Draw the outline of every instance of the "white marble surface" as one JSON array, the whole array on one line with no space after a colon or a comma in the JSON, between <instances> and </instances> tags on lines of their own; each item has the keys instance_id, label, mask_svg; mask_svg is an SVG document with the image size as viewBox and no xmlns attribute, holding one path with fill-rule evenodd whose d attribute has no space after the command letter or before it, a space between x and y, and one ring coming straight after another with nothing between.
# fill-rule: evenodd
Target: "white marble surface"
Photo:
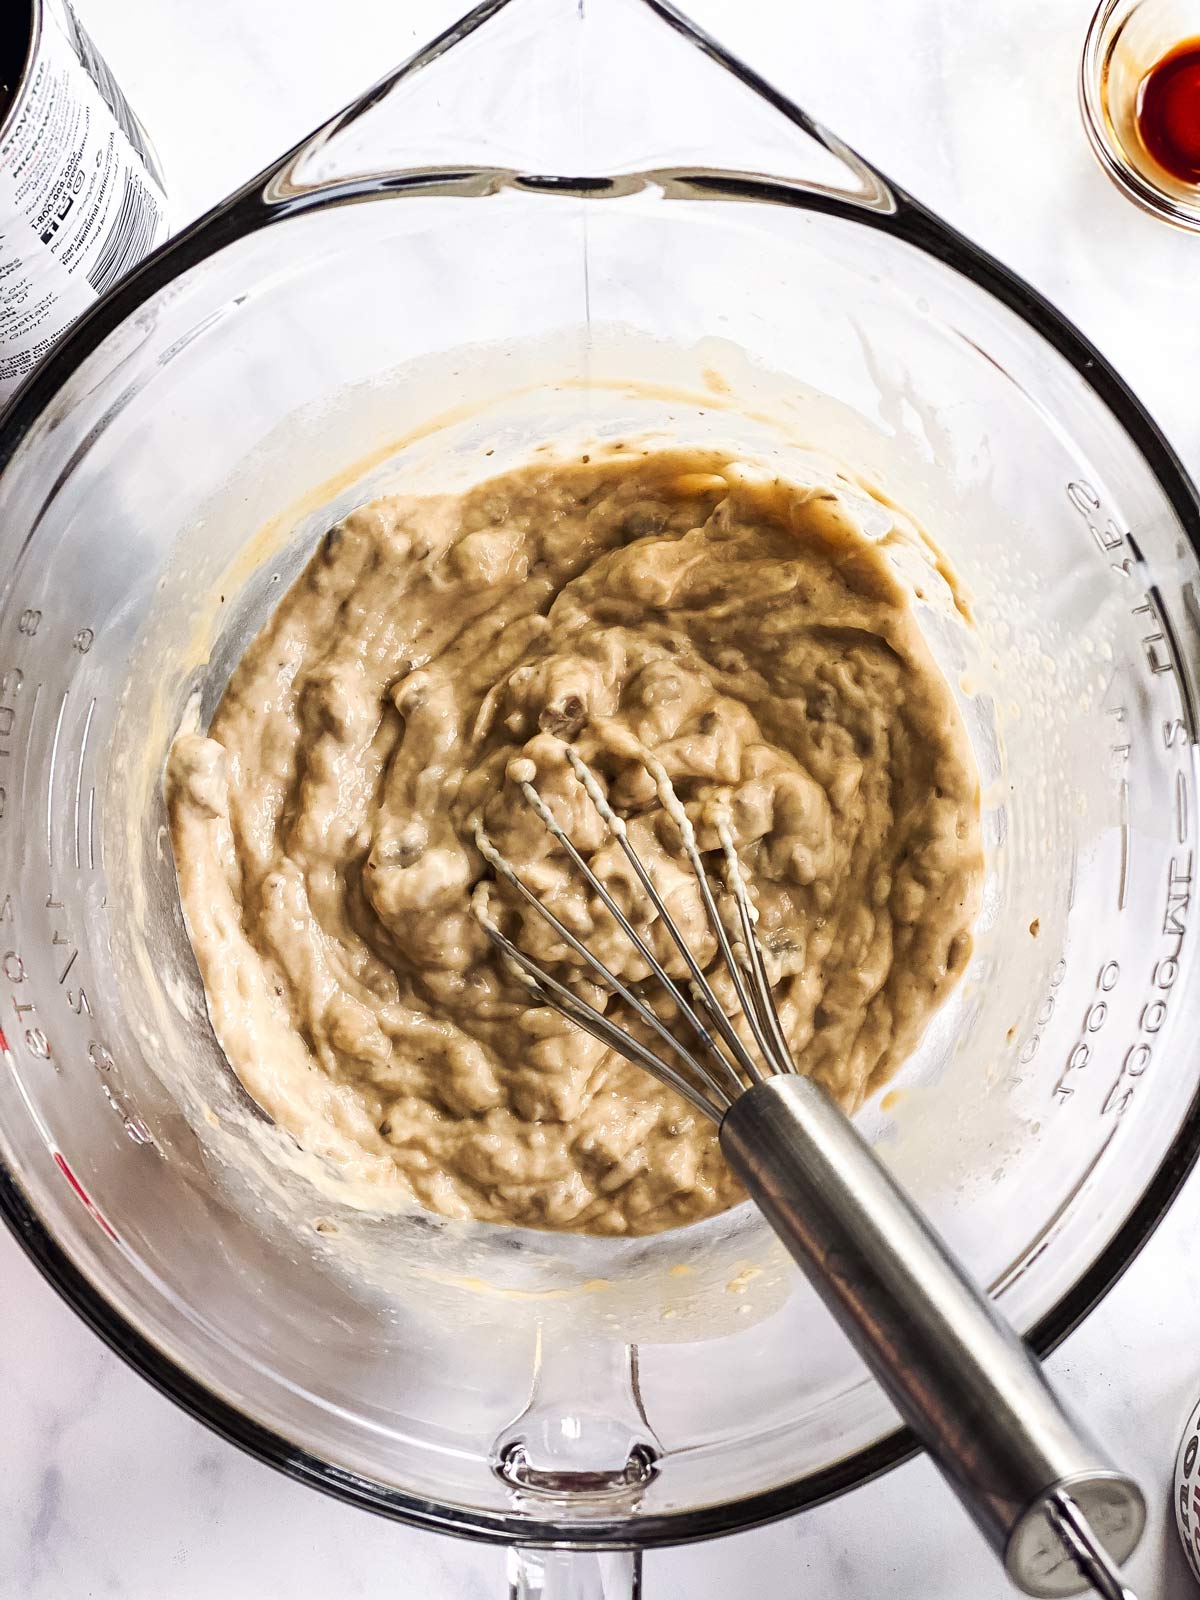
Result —
<instances>
[{"instance_id":1,"label":"white marble surface","mask_svg":"<svg viewBox=\"0 0 1200 1600\"><path fill-rule=\"evenodd\" d=\"M1078 124L1073 75L1089 9L1087 0L1011 0L999 7L966 7L953 0L800 0L693 0L696 17L885 169L1042 288L1112 357L1159 419L1194 473L1200 473L1200 239L1173 233L1127 206L1095 167ZM291 1484L201 1429L146 1386L78 1324L5 1235L0 1238L0 1595L5 1600L283 1600L381 1600L392 1595L495 1596L503 1592L503 1554L386 1524ZM157 141L180 219L205 207L455 15L455 0L143 0L78 0L80 11ZM827 1509L715 1544L653 1554L646 1559L647 1600L699 1600L747 1588L760 1595L843 1600L886 1594L906 1600L997 1600L1011 1592L927 1464L917 1461ZM1056 1378L1152 1493L1152 1526L1130 1572L1142 1600L1182 1600L1194 1591L1168 1518L1167 1489L1176 1439L1200 1384L1200 1180L1193 1179L1165 1224L1105 1304L1053 1359Z\"/></svg>"}]
</instances>

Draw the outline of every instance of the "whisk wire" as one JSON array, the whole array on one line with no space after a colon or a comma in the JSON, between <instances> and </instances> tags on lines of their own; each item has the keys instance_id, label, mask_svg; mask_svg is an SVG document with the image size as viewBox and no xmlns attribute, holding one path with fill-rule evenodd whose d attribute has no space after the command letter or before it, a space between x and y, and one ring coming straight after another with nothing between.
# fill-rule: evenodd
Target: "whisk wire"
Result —
<instances>
[{"instance_id":1,"label":"whisk wire","mask_svg":"<svg viewBox=\"0 0 1200 1600\"><path fill-rule=\"evenodd\" d=\"M718 819L718 836L724 856L727 890L737 909L740 937L732 934L713 891L692 823L663 765L645 751L642 761L676 830L697 885L705 915L762 1063L756 1061L721 1003L632 842L625 820L614 811L593 771L570 744L563 743L564 756L611 837L615 839L687 968L693 1005L604 883L599 879L528 776L514 769L509 778L642 958L697 1040L701 1061L639 996L590 950L534 892L476 821L474 839L485 859L609 991L619 997L685 1069L683 1073L547 971L503 934L488 909L487 885L478 885L473 902L483 928L534 992L609 1047L662 1079L718 1120L750 1084L761 1084L774 1074L796 1072L775 1006L755 925L757 920L726 819Z\"/></svg>"},{"instance_id":2,"label":"whisk wire","mask_svg":"<svg viewBox=\"0 0 1200 1600\"><path fill-rule=\"evenodd\" d=\"M734 894L741 915L746 948L759 956L758 966L739 960L732 946L724 919L716 903L699 850L693 826L664 767L657 759L647 755L644 763L656 785L665 810L679 831L684 852L696 878L706 915L733 983L740 1007L756 1043L769 1070L777 1070L764 1013L770 1004L769 991L753 925L754 914L734 855L732 864L727 856L727 876L735 874L733 881L741 886L741 895ZM752 1061L747 1073L753 1082L764 1082L764 1074ZM747 987L744 974L748 967L753 985L761 985L763 993Z\"/></svg>"},{"instance_id":3,"label":"whisk wire","mask_svg":"<svg viewBox=\"0 0 1200 1600\"><path fill-rule=\"evenodd\" d=\"M473 905L478 919L491 940L515 966L533 994L541 1001L558 1010L576 1025L635 1065L639 1066L670 1086L707 1117L719 1124L730 1102L722 1092L723 1107L717 1108L679 1072L538 965L503 934L480 899L478 890ZM702 1081L709 1082L701 1072Z\"/></svg>"},{"instance_id":4,"label":"whisk wire","mask_svg":"<svg viewBox=\"0 0 1200 1600\"><path fill-rule=\"evenodd\" d=\"M737 906L741 923L745 956L752 978L750 992L756 1001L761 1022L769 1038L772 1050L763 1045L764 1054L779 1073L796 1073L795 1063L783 1030L757 932L757 912L751 901L732 836L726 823L723 819L718 825L718 833L726 864L726 881Z\"/></svg>"},{"instance_id":5,"label":"whisk wire","mask_svg":"<svg viewBox=\"0 0 1200 1600\"><path fill-rule=\"evenodd\" d=\"M706 1086L712 1082L711 1076L644 1003L538 898L489 838L481 824L477 823L475 831L476 844L486 859L574 952L580 957L602 982L628 1004L634 1012L695 1075ZM568 995L574 1003L584 1007L624 1039L624 1033L529 957L502 934L492 918L479 919L488 935L537 982L552 989L561 1004L561 995ZM714 1085L726 1105L731 1104L731 1097L718 1085ZM652 1061L660 1061L652 1052L642 1051ZM638 1064L646 1066L647 1062L639 1057ZM674 1071L665 1063L660 1063L668 1071Z\"/></svg>"},{"instance_id":6,"label":"whisk wire","mask_svg":"<svg viewBox=\"0 0 1200 1600\"><path fill-rule=\"evenodd\" d=\"M564 849L579 873L597 895L650 968L655 978L663 987L709 1055L721 1077L721 1081L736 1098L744 1086L736 1070L722 1052L710 1026L706 1026L603 882L596 876L532 783L522 780L517 784L523 796L543 824ZM540 902L532 901L538 908L542 909Z\"/></svg>"},{"instance_id":7,"label":"whisk wire","mask_svg":"<svg viewBox=\"0 0 1200 1600\"><path fill-rule=\"evenodd\" d=\"M688 943L683 937L644 864L629 840L626 823L611 807L588 766L571 746L565 745L565 756L599 814L625 855L689 971L695 996L728 1046L740 1069L751 1082L763 1082L762 1072L746 1048L729 1018L718 1003ZM690 837L692 848L689 861L697 875L706 912L724 954L728 951L728 942L695 847L691 825L667 778L665 793L647 758L646 767L660 788L660 798L669 798L673 804L668 807L673 819L683 818L681 830L686 848ZM745 1085L738 1083L739 1094Z\"/></svg>"}]
</instances>

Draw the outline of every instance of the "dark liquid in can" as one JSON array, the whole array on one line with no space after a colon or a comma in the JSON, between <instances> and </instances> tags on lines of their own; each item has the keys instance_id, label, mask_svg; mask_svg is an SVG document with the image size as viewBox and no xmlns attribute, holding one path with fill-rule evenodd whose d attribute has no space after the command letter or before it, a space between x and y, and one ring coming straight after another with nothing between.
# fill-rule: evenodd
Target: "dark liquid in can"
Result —
<instances>
[{"instance_id":1,"label":"dark liquid in can","mask_svg":"<svg viewBox=\"0 0 1200 1600\"><path fill-rule=\"evenodd\" d=\"M32 33L33 8L30 0L7 0L2 10L6 13L0 23L0 128L16 97L29 57Z\"/></svg>"}]
</instances>

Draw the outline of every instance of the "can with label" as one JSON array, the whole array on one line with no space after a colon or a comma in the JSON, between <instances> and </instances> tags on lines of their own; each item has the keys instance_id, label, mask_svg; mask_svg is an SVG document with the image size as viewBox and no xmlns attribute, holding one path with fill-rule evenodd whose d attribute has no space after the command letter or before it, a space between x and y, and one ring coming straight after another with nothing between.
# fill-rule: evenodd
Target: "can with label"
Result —
<instances>
[{"instance_id":1,"label":"can with label","mask_svg":"<svg viewBox=\"0 0 1200 1600\"><path fill-rule=\"evenodd\" d=\"M1200 1580L1200 1403L1190 1415L1181 1440L1176 1461L1174 1480L1174 1500L1176 1521L1190 1567L1195 1576Z\"/></svg>"},{"instance_id":2,"label":"can with label","mask_svg":"<svg viewBox=\"0 0 1200 1600\"><path fill-rule=\"evenodd\" d=\"M4 0L0 32L0 406L73 321L168 234L167 209L161 177L144 131L67 0Z\"/></svg>"}]
</instances>

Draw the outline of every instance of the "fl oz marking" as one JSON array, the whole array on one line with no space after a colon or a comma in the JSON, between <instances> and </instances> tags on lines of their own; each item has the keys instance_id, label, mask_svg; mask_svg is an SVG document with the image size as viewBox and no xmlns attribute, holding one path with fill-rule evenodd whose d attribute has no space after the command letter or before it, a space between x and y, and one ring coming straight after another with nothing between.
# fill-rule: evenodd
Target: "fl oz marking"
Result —
<instances>
[{"instance_id":1,"label":"fl oz marking","mask_svg":"<svg viewBox=\"0 0 1200 1600\"><path fill-rule=\"evenodd\" d=\"M1159 675L1173 672L1174 667L1166 634L1152 595L1146 594L1141 603L1131 608L1132 614L1142 625L1143 630L1140 642L1143 653L1152 674Z\"/></svg>"},{"instance_id":2,"label":"fl oz marking","mask_svg":"<svg viewBox=\"0 0 1200 1600\"><path fill-rule=\"evenodd\" d=\"M1196 737L1196 717L1187 676L1180 669L1180 651L1161 593L1152 581L1143 555L1134 534L1107 515L1098 491L1087 480L1077 479L1067 484L1067 498L1086 526L1095 544L1117 578L1133 582L1142 592L1129 611L1139 630L1139 644L1151 676L1171 675L1176 682L1183 705L1189 738Z\"/></svg>"}]
</instances>

